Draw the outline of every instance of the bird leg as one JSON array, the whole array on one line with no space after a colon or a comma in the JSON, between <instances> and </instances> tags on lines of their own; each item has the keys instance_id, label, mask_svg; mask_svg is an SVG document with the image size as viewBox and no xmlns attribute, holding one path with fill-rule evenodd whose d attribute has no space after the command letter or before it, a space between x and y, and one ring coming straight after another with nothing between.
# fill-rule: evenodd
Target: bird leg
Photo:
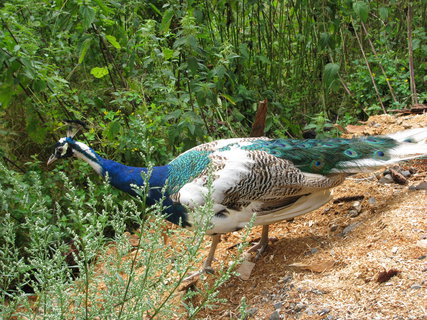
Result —
<instances>
[{"instance_id":1,"label":"bird leg","mask_svg":"<svg viewBox=\"0 0 427 320\"><path fill-rule=\"evenodd\" d=\"M215 252L218 244L219 244L221 240L221 236L220 234L216 234L212 236L212 243L207 257L203 264L203 265L202 269L196 272L191 274L183 280L188 281L193 279L193 278L202 274L203 273L209 273L211 274L215 272L211 266L211 265L214 259Z\"/></svg>"},{"instance_id":2,"label":"bird leg","mask_svg":"<svg viewBox=\"0 0 427 320\"><path fill-rule=\"evenodd\" d=\"M268 235L269 229L269 225L263 225L261 237L259 242L253 246L247 251L248 253L258 251L255 258L256 260L260 258L262 253L263 253L268 246L269 239Z\"/></svg>"}]
</instances>

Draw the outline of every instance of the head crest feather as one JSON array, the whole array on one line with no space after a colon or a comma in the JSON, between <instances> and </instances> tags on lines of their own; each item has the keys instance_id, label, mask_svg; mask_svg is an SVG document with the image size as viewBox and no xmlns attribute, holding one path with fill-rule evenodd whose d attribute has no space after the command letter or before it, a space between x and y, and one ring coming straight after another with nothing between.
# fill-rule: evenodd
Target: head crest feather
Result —
<instances>
[{"instance_id":1,"label":"head crest feather","mask_svg":"<svg viewBox=\"0 0 427 320\"><path fill-rule=\"evenodd\" d=\"M78 120L64 119L63 121L68 124L67 132L66 133L67 137L73 138L81 129L83 129L87 130L87 125L84 121Z\"/></svg>"}]
</instances>

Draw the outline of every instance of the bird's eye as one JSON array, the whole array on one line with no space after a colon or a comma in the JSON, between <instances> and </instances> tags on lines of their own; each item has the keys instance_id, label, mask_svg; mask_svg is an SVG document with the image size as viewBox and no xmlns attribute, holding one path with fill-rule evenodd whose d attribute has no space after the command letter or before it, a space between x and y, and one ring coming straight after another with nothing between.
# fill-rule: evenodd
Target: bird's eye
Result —
<instances>
[{"instance_id":1,"label":"bird's eye","mask_svg":"<svg viewBox=\"0 0 427 320\"><path fill-rule=\"evenodd\" d=\"M62 147L58 147L57 149L57 153L62 154L63 150L63 148Z\"/></svg>"}]
</instances>

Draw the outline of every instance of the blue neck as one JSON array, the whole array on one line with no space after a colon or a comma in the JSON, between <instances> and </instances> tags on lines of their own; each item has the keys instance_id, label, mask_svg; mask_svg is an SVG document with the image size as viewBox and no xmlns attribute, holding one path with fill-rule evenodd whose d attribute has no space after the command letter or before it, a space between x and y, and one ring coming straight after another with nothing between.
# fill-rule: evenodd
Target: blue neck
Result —
<instances>
[{"instance_id":1,"label":"blue neck","mask_svg":"<svg viewBox=\"0 0 427 320\"><path fill-rule=\"evenodd\" d=\"M163 212L167 220L175 224L183 226L191 226L188 222L186 210L182 205L175 203L169 198L168 190L163 190L163 189L169 176L170 165L153 167L149 180L149 184L150 188L146 197L146 201L147 205L153 205L163 199ZM108 175L110 184L119 189L133 196L139 195L134 191L133 184L140 187L144 186L144 181L143 177L148 172L148 168L138 167L132 167L110 160L102 158L92 150L97 160L92 159L82 158L85 160L95 168L97 165L102 167L100 174L104 177Z\"/></svg>"}]
</instances>

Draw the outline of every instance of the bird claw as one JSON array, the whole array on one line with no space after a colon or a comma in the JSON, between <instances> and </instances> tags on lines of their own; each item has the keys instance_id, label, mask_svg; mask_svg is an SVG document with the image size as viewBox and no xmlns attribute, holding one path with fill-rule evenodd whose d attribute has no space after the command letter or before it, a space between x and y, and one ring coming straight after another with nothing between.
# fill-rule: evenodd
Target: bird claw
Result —
<instances>
[{"instance_id":1,"label":"bird claw","mask_svg":"<svg viewBox=\"0 0 427 320\"><path fill-rule=\"evenodd\" d=\"M268 247L268 243L262 243L261 241L259 242L253 246L248 250L247 249L247 253L256 252L257 252L256 257L255 255L255 260L258 260Z\"/></svg>"},{"instance_id":2,"label":"bird claw","mask_svg":"<svg viewBox=\"0 0 427 320\"><path fill-rule=\"evenodd\" d=\"M213 268L209 266L205 267L202 268L202 269L191 274L187 277L182 280L185 281L185 282L194 280L197 276L198 277L204 273L209 274L214 274L215 272Z\"/></svg>"}]
</instances>

